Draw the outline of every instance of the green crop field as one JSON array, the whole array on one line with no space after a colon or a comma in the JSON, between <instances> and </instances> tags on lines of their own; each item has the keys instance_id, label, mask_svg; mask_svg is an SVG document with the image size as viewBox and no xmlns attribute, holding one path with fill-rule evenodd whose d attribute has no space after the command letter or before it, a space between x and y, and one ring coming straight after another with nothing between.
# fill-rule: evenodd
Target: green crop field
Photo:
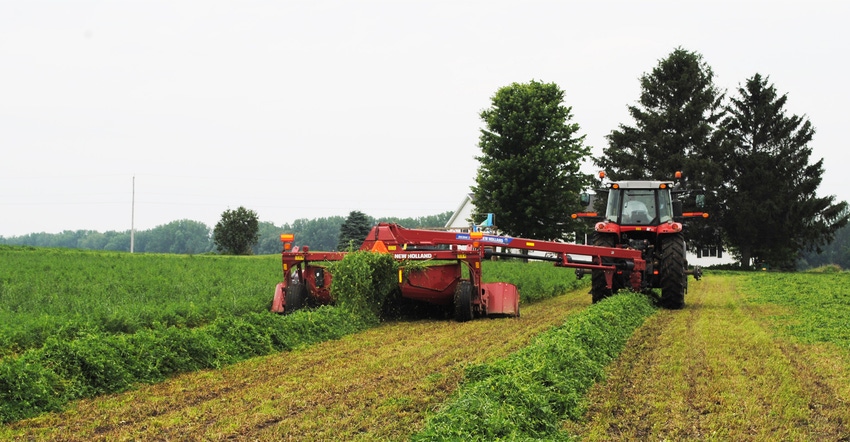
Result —
<instances>
[{"instance_id":1,"label":"green crop field","mask_svg":"<svg viewBox=\"0 0 850 442\"><path fill-rule=\"evenodd\" d=\"M215 368L248 358L333 338L368 327L375 321L364 317L352 307L362 303L357 291L375 292L374 287L343 286L338 292L347 308L327 307L283 317L268 312L274 289L281 276L279 256L248 257L110 253L75 250L1 246L0 251L0 395L0 421L7 422L62 407L71 400L129 389L137 382L158 382L173 374L207 368ZM534 299L560 294L574 282L560 282L550 277L551 266L528 266L535 269L511 279ZM377 262L361 254L353 254L347 264L353 271L338 273L343 283L347 273L364 273L368 278L349 277L349 281L376 280ZM486 263L492 269L509 268L518 263ZM386 281L395 279L392 270ZM385 262L381 271L391 270Z\"/></svg>"},{"instance_id":2,"label":"green crop field","mask_svg":"<svg viewBox=\"0 0 850 442\"><path fill-rule=\"evenodd\" d=\"M549 440L845 440L850 438L850 347L850 273L749 273L709 271L701 281L691 280L684 310L655 309L646 297L627 293L591 306L587 280L575 281L574 272L544 263L484 262L485 281L509 281L519 286L523 308L520 318L480 319L464 323L438 318L374 319L375 309L359 297L361 291L385 290L379 279L355 278L340 294L341 303L281 316L267 311L281 270L278 256L238 257L155 255L2 247L0 257L0 439L48 440L237 439L266 440L331 437L348 440L542 439ZM335 275L353 272L363 275L394 274L387 255L356 254L332 268Z\"/></svg>"},{"instance_id":3,"label":"green crop field","mask_svg":"<svg viewBox=\"0 0 850 442\"><path fill-rule=\"evenodd\" d=\"M842 349L850 351L850 272L830 273L780 274L757 273L745 277L744 290L755 295L749 299L754 303L784 307L784 312L771 315L771 322L779 332L805 343L829 342Z\"/></svg>"},{"instance_id":4,"label":"green crop field","mask_svg":"<svg viewBox=\"0 0 850 442\"><path fill-rule=\"evenodd\" d=\"M336 337L364 328L367 324L338 309L326 308L281 318L267 311L280 273L278 256L243 257L152 255L18 247L0 248L0 421L7 422L63 407L68 401L124 390L139 382L157 382L177 373L219 367L244 359Z\"/></svg>"},{"instance_id":5,"label":"green crop field","mask_svg":"<svg viewBox=\"0 0 850 442\"><path fill-rule=\"evenodd\" d=\"M199 326L224 316L240 316L261 310L269 301L279 277L279 258L275 256L248 257L155 255L94 252L65 249L42 249L0 246L0 339L0 355L19 352L28 348L39 347L51 336L71 336L82 331L96 330L108 333L131 333L154 326Z\"/></svg>"}]
</instances>

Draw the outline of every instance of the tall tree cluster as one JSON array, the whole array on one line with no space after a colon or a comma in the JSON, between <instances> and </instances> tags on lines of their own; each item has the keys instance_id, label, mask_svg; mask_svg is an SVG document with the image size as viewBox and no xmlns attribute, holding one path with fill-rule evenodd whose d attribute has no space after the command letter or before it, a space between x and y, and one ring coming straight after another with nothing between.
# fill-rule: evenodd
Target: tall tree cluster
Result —
<instances>
[{"instance_id":1,"label":"tall tree cluster","mask_svg":"<svg viewBox=\"0 0 850 442\"><path fill-rule=\"evenodd\" d=\"M634 124L621 124L607 136L608 145L594 162L613 180L670 180L676 171L682 171L685 209L696 209L694 196L699 193L710 218L688 222L685 229L691 251L710 247L725 247L746 267L765 260L775 268L792 269L805 253L823 249L850 220L847 202L816 195L823 175L823 160L811 160L814 128L806 118L786 113L787 96L780 94L761 74L755 73L730 98L714 84L713 71L699 53L677 48L641 78L639 102L627 108ZM479 138L480 155L473 196L478 213L496 212L500 230L510 235L546 239L563 239L582 228L569 223L569 214L577 209L578 194L591 180L579 172L580 163L589 152L568 107L563 104L564 94L556 84L533 81L525 84L514 83L499 89L492 98L492 106L479 115L486 125Z\"/></svg>"},{"instance_id":2,"label":"tall tree cluster","mask_svg":"<svg viewBox=\"0 0 850 442\"><path fill-rule=\"evenodd\" d=\"M718 161L725 146L719 124L724 113L722 103L725 96L714 83L713 71L699 54L678 47L665 59L660 60L654 69L640 78L641 93L638 104L627 107L635 122L633 126L622 124L607 136L609 145L603 149L603 155L594 161L614 180L636 180L645 179L668 180L673 178L676 171L684 172L683 186L692 190L719 189L723 184L722 163ZM687 234L690 248L694 250L721 243L722 233L717 223L701 222L689 225ZM722 204L716 193L707 192L704 210L715 214L721 211Z\"/></svg>"},{"instance_id":3,"label":"tall tree cluster","mask_svg":"<svg viewBox=\"0 0 850 442\"><path fill-rule=\"evenodd\" d=\"M707 208L712 217L687 226L691 249L714 245L725 245L738 257L742 266L747 267L757 261L767 261L780 268L791 268L805 250L817 250L832 240L836 231L848 223L847 202L836 202L834 196L820 197L816 194L823 171L823 159L810 163L814 129L807 119L785 113L786 95L782 95L758 73L746 81L729 100L713 83L713 73L700 54L677 48L651 71L640 78L641 91L639 104L628 108L635 125L621 125L608 136L609 144L595 163L604 169L612 179L669 179L674 171L684 171L686 188L705 191Z\"/></svg>"},{"instance_id":4,"label":"tall tree cluster","mask_svg":"<svg viewBox=\"0 0 850 442\"><path fill-rule=\"evenodd\" d=\"M479 145L483 153L476 158L480 163L475 184L472 188L476 210L482 213L496 213L500 230L510 235L551 240L564 239L582 226L570 219L568 214L578 210L579 193L590 183L590 176L580 172L581 162L591 151L584 143L584 135L578 136L579 125L571 121L571 108L564 104L564 93L556 84L533 81L523 84L515 83L499 89L492 98L492 106L479 114L487 126L480 132Z\"/></svg>"}]
</instances>

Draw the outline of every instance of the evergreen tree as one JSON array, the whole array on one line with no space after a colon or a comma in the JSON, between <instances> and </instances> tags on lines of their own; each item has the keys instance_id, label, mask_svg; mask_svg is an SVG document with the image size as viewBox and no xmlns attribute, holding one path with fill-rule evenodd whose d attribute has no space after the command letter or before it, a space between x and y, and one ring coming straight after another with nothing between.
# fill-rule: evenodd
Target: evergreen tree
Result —
<instances>
[{"instance_id":1,"label":"evergreen tree","mask_svg":"<svg viewBox=\"0 0 850 442\"><path fill-rule=\"evenodd\" d=\"M784 109L787 99L786 95L779 96L774 86L768 84L768 79L756 74L738 89L739 96L732 98L728 116L723 123L733 147L727 162L730 181L725 197L729 209L721 221L729 241L744 267L748 267L753 261L767 261L775 268L792 269L804 250L818 250L833 239L836 231L848 223L847 202L834 203L835 196L817 197L816 191L822 181L823 159L809 164L812 148L808 146L816 132L808 120L795 115L787 116Z\"/></svg>"},{"instance_id":2,"label":"evergreen tree","mask_svg":"<svg viewBox=\"0 0 850 442\"><path fill-rule=\"evenodd\" d=\"M344 251L351 248L358 249L365 239L372 227L372 221L363 213L359 211L352 211L340 227L339 234L339 238L337 246L337 250Z\"/></svg>"},{"instance_id":3,"label":"evergreen tree","mask_svg":"<svg viewBox=\"0 0 850 442\"><path fill-rule=\"evenodd\" d=\"M514 83L499 89L492 98L492 106L479 114L487 127L481 130L479 141L482 154L476 158L480 163L473 192L476 209L481 213L496 213L499 229L509 235L545 239L567 239L570 233L585 228L582 224L571 219L569 214L579 210L579 193L590 183L590 176L580 172L581 161L589 155L590 149L584 145L584 136L576 136L580 125L571 122L571 108L564 105L564 93L556 84L533 81L525 84Z\"/></svg>"},{"instance_id":4,"label":"evergreen tree","mask_svg":"<svg viewBox=\"0 0 850 442\"><path fill-rule=\"evenodd\" d=\"M629 106L628 110L635 122L634 126L621 125L607 136L609 144L595 163L603 169L612 180L672 179L676 170L684 173L683 185L686 189L707 191L705 210L713 215L719 215L723 206L714 190L719 189L724 181L722 165L725 145L718 126L723 114L722 102L724 95L713 83L713 72L700 54L677 48L667 58L660 60L652 72L640 78L641 93L638 105ZM721 245L720 225L711 219L693 222L688 229L689 249Z\"/></svg>"}]
</instances>

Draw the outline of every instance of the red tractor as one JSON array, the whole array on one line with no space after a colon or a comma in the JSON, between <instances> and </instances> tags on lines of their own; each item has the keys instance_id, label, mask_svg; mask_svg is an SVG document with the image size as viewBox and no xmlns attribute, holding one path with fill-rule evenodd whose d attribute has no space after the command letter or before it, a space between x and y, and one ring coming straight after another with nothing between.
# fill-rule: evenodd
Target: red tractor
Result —
<instances>
[{"instance_id":1,"label":"red tractor","mask_svg":"<svg viewBox=\"0 0 850 442\"><path fill-rule=\"evenodd\" d=\"M687 218L699 217L708 218L708 212L683 212L679 184L672 181L620 181L608 183L607 187L597 192L607 194L607 206L605 216L600 216L594 212L586 212L572 215L596 221L591 241L592 245L599 247L638 250L646 264L640 284L640 290L661 289L660 303L667 308L678 309L684 307L684 298L687 288L689 274L698 280L702 274L700 267L688 270L683 221ZM592 301L597 302L624 288L635 288L636 272L617 271L610 282L602 271L592 270ZM697 194L696 202L699 207L703 205L703 197ZM576 272L579 277L588 271L578 268ZM589 205L589 196L583 195L583 204ZM602 263L606 264L611 260L603 257ZM681 172L676 172L676 179L681 178ZM604 172L600 172L600 178L604 178Z\"/></svg>"}]
</instances>

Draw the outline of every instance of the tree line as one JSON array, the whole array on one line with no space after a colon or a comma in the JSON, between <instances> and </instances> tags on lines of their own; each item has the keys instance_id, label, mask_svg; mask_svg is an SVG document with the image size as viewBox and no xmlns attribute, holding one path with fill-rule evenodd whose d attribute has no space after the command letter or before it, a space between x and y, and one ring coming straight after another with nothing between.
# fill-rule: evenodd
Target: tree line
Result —
<instances>
[{"instance_id":1,"label":"tree line","mask_svg":"<svg viewBox=\"0 0 850 442\"><path fill-rule=\"evenodd\" d=\"M257 226L257 241L251 247L250 254L276 254L281 252L280 233L294 233L297 245L309 245L311 249L331 251L339 249L341 229L348 217L333 216L313 219L298 219L291 223L276 225L271 222L258 221ZM134 252L145 253L202 254L222 252L216 246L213 239L213 228L202 222L184 219L170 222L150 229L134 232ZM59 233L33 233L25 235L8 237L0 236L0 244L55 248L66 248L130 252L130 231L67 230ZM419 217L389 217L375 218L358 212L356 219L371 226L379 222L394 222L409 228L443 227L453 212L448 211L439 214Z\"/></svg>"}]
</instances>

